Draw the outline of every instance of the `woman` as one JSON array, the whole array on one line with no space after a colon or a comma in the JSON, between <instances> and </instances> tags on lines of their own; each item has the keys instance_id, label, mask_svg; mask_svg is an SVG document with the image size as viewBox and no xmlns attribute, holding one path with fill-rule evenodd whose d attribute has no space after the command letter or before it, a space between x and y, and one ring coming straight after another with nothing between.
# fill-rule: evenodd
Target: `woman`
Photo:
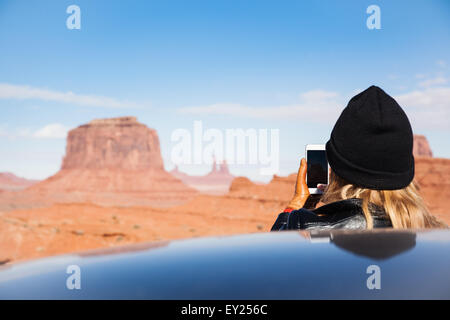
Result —
<instances>
[{"instance_id":1,"label":"woman","mask_svg":"<svg viewBox=\"0 0 450 320\"><path fill-rule=\"evenodd\" d=\"M414 180L413 133L407 116L395 100L378 87L372 86L351 99L334 126L330 139L326 145L327 158L331 168L329 185L325 188L324 193L315 209L311 211L303 208L309 194L306 178L307 165L305 159L301 160L294 196L285 211L278 216L271 230L304 229L366 229L391 227L396 228L423 228L446 227L443 223L437 221L428 211Z\"/></svg>"}]
</instances>

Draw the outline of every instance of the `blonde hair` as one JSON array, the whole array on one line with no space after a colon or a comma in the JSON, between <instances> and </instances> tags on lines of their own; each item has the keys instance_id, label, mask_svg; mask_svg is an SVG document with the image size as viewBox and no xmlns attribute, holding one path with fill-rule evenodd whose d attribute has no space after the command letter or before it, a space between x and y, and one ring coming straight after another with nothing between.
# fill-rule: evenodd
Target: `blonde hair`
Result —
<instances>
[{"instance_id":1,"label":"blonde hair","mask_svg":"<svg viewBox=\"0 0 450 320\"><path fill-rule=\"evenodd\" d=\"M370 212L369 203L376 205L384 209L391 221L393 228L403 229L412 228L424 228L447 227L445 224L439 221L433 216L429 212L420 194L418 185L413 181L407 187L397 190L376 190L359 187L348 182L331 171L330 178L330 183L322 196L321 201L325 204L346 199L357 198L362 200L362 207L367 223L367 229L373 229L373 218Z\"/></svg>"}]
</instances>

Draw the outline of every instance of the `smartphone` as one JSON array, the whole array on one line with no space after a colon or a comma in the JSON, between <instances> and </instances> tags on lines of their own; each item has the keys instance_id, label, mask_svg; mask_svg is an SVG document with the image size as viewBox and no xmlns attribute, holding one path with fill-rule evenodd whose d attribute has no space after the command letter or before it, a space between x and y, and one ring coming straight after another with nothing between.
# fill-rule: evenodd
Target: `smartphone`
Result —
<instances>
[{"instance_id":1,"label":"smartphone","mask_svg":"<svg viewBox=\"0 0 450 320\"><path fill-rule=\"evenodd\" d=\"M320 194L323 192L317 188L317 184L328 184L329 176L329 169L327 160L326 156L325 145L307 144L305 152L306 150L307 171L306 182L309 189L310 194Z\"/></svg>"}]
</instances>

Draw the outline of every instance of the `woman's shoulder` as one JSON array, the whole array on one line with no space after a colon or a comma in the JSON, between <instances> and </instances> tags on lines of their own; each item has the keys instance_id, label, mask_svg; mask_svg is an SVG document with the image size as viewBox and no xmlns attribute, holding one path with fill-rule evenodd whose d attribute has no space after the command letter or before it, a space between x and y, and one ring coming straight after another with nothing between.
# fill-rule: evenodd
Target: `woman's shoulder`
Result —
<instances>
[{"instance_id":1,"label":"woman's shoulder","mask_svg":"<svg viewBox=\"0 0 450 320\"><path fill-rule=\"evenodd\" d=\"M319 215L333 215L342 216L358 214L363 214L362 203L362 199L354 198L349 199L341 200L324 205L311 211ZM387 215L383 208L379 206L369 202L369 210L372 216L377 217L387 217Z\"/></svg>"},{"instance_id":2,"label":"woman's shoulder","mask_svg":"<svg viewBox=\"0 0 450 320\"><path fill-rule=\"evenodd\" d=\"M277 220L279 222L284 221L283 225L283 229L276 230L295 229L365 229L367 225L362 208L362 201L359 199L347 199L327 204L313 210L301 209L293 211L289 213L284 213L283 217L279 216ZM370 203L369 209L373 217L374 228L388 227L392 226L389 218L382 208L374 205Z\"/></svg>"},{"instance_id":3,"label":"woman's shoulder","mask_svg":"<svg viewBox=\"0 0 450 320\"><path fill-rule=\"evenodd\" d=\"M366 220L364 216L364 212L362 206L362 199L352 198L331 203L320 207L311 211L316 214L325 216L331 223L335 222L339 224L344 223L345 227L354 227L356 223L358 227L366 228ZM383 208L370 202L368 208L373 220L373 227L375 228L392 227L391 221L388 215Z\"/></svg>"}]
</instances>

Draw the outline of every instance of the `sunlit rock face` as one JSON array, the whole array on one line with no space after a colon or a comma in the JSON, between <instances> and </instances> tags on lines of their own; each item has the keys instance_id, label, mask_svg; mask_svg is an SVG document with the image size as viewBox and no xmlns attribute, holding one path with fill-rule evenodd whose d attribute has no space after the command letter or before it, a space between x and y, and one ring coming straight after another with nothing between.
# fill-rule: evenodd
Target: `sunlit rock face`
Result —
<instances>
[{"instance_id":1,"label":"sunlit rock face","mask_svg":"<svg viewBox=\"0 0 450 320\"><path fill-rule=\"evenodd\" d=\"M134 116L117 118L93 120L70 131L67 138L66 153L60 171L51 177L32 187L31 190L56 197L63 202L83 202L87 201L104 205L151 205L158 203L167 204L178 203L189 199L197 192L164 170L157 131L138 122Z\"/></svg>"},{"instance_id":2,"label":"sunlit rock face","mask_svg":"<svg viewBox=\"0 0 450 320\"><path fill-rule=\"evenodd\" d=\"M429 145L427 138L423 135L414 135L413 153L415 157L432 157L433 155L432 151Z\"/></svg>"},{"instance_id":3,"label":"sunlit rock face","mask_svg":"<svg viewBox=\"0 0 450 320\"><path fill-rule=\"evenodd\" d=\"M62 169L73 169L77 168L94 169L112 168L117 169L135 170L142 169L163 169L163 164L157 132L138 122L135 117L122 117L120 118L102 119L94 120L88 123L70 131L67 138L66 156L63 161Z\"/></svg>"}]
</instances>

